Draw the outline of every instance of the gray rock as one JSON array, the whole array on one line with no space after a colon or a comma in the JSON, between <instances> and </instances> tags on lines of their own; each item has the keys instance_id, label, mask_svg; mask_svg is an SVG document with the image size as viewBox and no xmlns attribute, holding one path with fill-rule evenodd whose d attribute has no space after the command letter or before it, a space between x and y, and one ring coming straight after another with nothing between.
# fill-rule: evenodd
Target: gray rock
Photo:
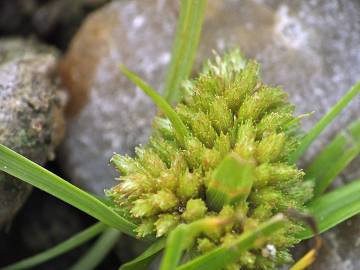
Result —
<instances>
[{"instance_id":1,"label":"gray rock","mask_svg":"<svg viewBox=\"0 0 360 270\"><path fill-rule=\"evenodd\" d=\"M122 62L137 72L157 89L161 89L173 37L177 7L159 0L147 1L127 1L115 2L96 12L87 20L74 40L65 60L63 76L72 94L73 102L70 109L71 113L84 106L80 113L73 118L68 134L62 149L63 163L66 173L81 186L99 193L106 187L113 185L111 170L104 165L114 151L121 153L131 153L135 145L146 142L154 109L149 100L139 91L134 92L135 88L118 72L117 65ZM306 131L356 82L360 73L360 2L355 0L337 0L331 1L321 0L299 1L261 0L226 0L222 1L209 1L197 62L197 69L202 60L212 55L212 49L221 52L239 46L247 57L256 58L262 65L262 76L267 83L282 86L289 92L290 100L295 103L299 114L315 111L313 116L303 121ZM359 97L351 105L321 137L307 154L303 164L308 163L336 132L340 130L353 120L359 118ZM318 259L316 266L320 269L329 269L327 265L332 265L333 269L342 269L345 256ZM338 240L345 253L360 254L356 249L356 238L360 238L360 230L354 230L354 241L345 242ZM354 161L351 168L339 179L343 182L349 181L360 175L359 161ZM338 239L344 232L344 225L334 230L336 234L324 234L325 242L336 244ZM360 269L359 261L350 259L353 269ZM359 227L358 219L353 218L351 228ZM325 264L325 260L333 263Z\"/></svg>"},{"instance_id":2,"label":"gray rock","mask_svg":"<svg viewBox=\"0 0 360 270\"><path fill-rule=\"evenodd\" d=\"M58 85L55 81L54 72L56 65L56 52L50 48L33 41L13 38L0 40L0 142L36 162L43 165L47 159L54 159L54 148L59 142L64 131L63 111L64 101L60 94ZM30 186L3 173L0 173L0 226L12 218L23 204L31 190Z\"/></svg>"},{"instance_id":3,"label":"gray rock","mask_svg":"<svg viewBox=\"0 0 360 270\"><path fill-rule=\"evenodd\" d=\"M8 231L0 231L0 269L5 266L37 253L42 252L53 247L57 244L62 242L68 239L75 234L83 230L93 222L91 218L77 209L44 192L37 190L33 190L26 203L16 217ZM84 244L65 254L35 267L36 270L60 270L69 269L91 245L89 242ZM105 269L114 269L115 267Z\"/></svg>"},{"instance_id":4,"label":"gray rock","mask_svg":"<svg viewBox=\"0 0 360 270\"><path fill-rule=\"evenodd\" d=\"M62 65L62 73L65 84L70 91L70 106L67 110L72 114L76 113L82 105L86 104L79 113L70 119L67 130L67 136L60 150L63 166L70 179L80 186L95 193L102 194L104 189L113 185L115 174L113 168L106 166L114 151L124 154L131 154L137 145L146 142L150 132L151 121L155 114L155 107L149 99L121 74L119 67L120 62L138 73L156 89L161 89L161 83L164 79L165 69L169 61L173 35L176 20L175 16L171 16L172 6L169 6L169 1L148 1L144 2L132 1L119 1L110 4L91 15L85 22L73 41ZM165 10L170 12L169 16L162 16Z\"/></svg>"},{"instance_id":5,"label":"gray rock","mask_svg":"<svg viewBox=\"0 0 360 270\"><path fill-rule=\"evenodd\" d=\"M76 1L70 0L12 0L10 1L0 1L0 35L35 35L39 38L57 46L58 48L65 49L71 38L74 35L81 23L88 13L107 2L109 0L78 0Z\"/></svg>"},{"instance_id":6,"label":"gray rock","mask_svg":"<svg viewBox=\"0 0 360 270\"><path fill-rule=\"evenodd\" d=\"M280 85L289 93L291 101L295 104L299 114L314 111L314 115L302 122L306 131L313 126L332 105L359 79L360 69L360 56L359 52L360 36L360 1L327 0L295 1L267 0L255 1L241 1L227 0L211 5L212 14L208 18L204 28L200 50L199 60L209 57L213 49L219 52L239 46L246 56L257 59L262 65L262 76L265 82L274 85ZM326 142L331 135L343 128L344 124L359 117L360 98L357 98L336 123L308 153L307 159L311 158Z\"/></svg>"},{"instance_id":7,"label":"gray rock","mask_svg":"<svg viewBox=\"0 0 360 270\"><path fill-rule=\"evenodd\" d=\"M358 215L351 219L344 222L328 232L327 232L323 238L323 245L320 251L319 258L315 262L311 269L315 270L319 269L324 270L356 270L360 269L360 264L359 260L360 252L359 253L360 241L359 232L360 216Z\"/></svg>"}]
</instances>

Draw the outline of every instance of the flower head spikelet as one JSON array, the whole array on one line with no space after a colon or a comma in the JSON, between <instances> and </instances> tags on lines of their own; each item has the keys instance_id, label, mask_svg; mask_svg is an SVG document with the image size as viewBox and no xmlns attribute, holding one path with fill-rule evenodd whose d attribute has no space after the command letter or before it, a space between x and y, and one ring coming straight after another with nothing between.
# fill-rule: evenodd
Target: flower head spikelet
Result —
<instances>
[{"instance_id":1,"label":"flower head spikelet","mask_svg":"<svg viewBox=\"0 0 360 270\"><path fill-rule=\"evenodd\" d=\"M197 238L192 247L195 253L205 253L217 246L231 242L235 237L277 214L290 208L301 210L305 202L311 195L311 186L303 180L303 172L293 164L289 164L288 158L298 143L298 119L293 116L294 108L287 100L287 94L280 88L267 86L259 79L259 65L254 61L246 61L238 51L233 51L222 58L216 54L214 62L208 61L203 70L196 79L183 83L184 98L174 109L186 127L188 136L180 143L171 122L166 117L157 117L153 124L153 135L146 146L136 148L135 158L115 154L111 161L120 173L119 184L106 192L119 208L124 209L139 224L137 231L139 238L152 234L160 238L181 223L189 223L205 217L217 216L224 217L239 217L211 232L204 232ZM270 269L291 259L287 249L298 242L292 235L302 228L289 220L286 228L274 234L266 243L275 250L269 257L263 249L264 245L246 252L231 269L249 268L254 269ZM246 191L225 189L212 180L219 164L230 155L241 161L247 170L251 170L251 181ZM214 192L223 192L222 204L210 200Z\"/></svg>"}]
</instances>

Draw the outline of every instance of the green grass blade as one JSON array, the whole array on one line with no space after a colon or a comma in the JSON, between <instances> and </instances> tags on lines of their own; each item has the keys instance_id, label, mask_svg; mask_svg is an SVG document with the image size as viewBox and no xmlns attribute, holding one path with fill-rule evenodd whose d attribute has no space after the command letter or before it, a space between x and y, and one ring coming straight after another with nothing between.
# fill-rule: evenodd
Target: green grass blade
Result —
<instances>
[{"instance_id":1,"label":"green grass blade","mask_svg":"<svg viewBox=\"0 0 360 270\"><path fill-rule=\"evenodd\" d=\"M79 233L78 233L67 240L45 251L31 257L27 258L5 267L0 270L16 270L29 269L54 258L67 252L79 246L104 231L108 227L102 223L96 223L96 224Z\"/></svg>"},{"instance_id":2,"label":"green grass blade","mask_svg":"<svg viewBox=\"0 0 360 270\"><path fill-rule=\"evenodd\" d=\"M171 232L167 239L165 251L161 262L160 269L161 270L174 270L178 264L181 258L182 253L185 247L184 243L186 238L186 234L187 232L186 227L187 225L182 224L178 226L177 227L177 228Z\"/></svg>"},{"instance_id":3,"label":"green grass blade","mask_svg":"<svg viewBox=\"0 0 360 270\"><path fill-rule=\"evenodd\" d=\"M180 262L183 251L188 248L193 241L196 236L205 231L211 231L215 229L219 226L224 223L223 219L215 217L209 217L202 219L198 220L189 224L182 224L176 227L170 234L167 239L166 244L164 255L160 266L160 270L175 270L179 263Z\"/></svg>"},{"instance_id":4,"label":"green grass blade","mask_svg":"<svg viewBox=\"0 0 360 270\"><path fill-rule=\"evenodd\" d=\"M139 256L133 260L127 263L122 265L119 269L120 270L141 270L148 269L148 266L158 253L164 248L166 239L162 238L156 242L151 245L148 249Z\"/></svg>"},{"instance_id":5,"label":"green grass blade","mask_svg":"<svg viewBox=\"0 0 360 270\"><path fill-rule=\"evenodd\" d=\"M198 257L182 265L175 269L180 270L215 270L222 269L226 266L236 261L241 253L250 249L253 248L260 239L269 236L279 229L283 228L285 221L284 217L281 214L274 217L268 221L263 223L253 230L242 234L232 245L223 245L204 255Z\"/></svg>"},{"instance_id":6,"label":"green grass blade","mask_svg":"<svg viewBox=\"0 0 360 270\"><path fill-rule=\"evenodd\" d=\"M348 128L339 133L324 149L315 159L311 164L306 171L306 178L314 181L315 185L314 192L314 196L316 197L322 194L350 162L360 154L360 119L351 124Z\"/></svg>"},{"instance_id":7,"label":"green grass blade","mask_svg":"<svg viewBox=\"0 0 360 270\"><path fill-rule=\"evenodd\" d=\"M254 178L254 166L242 159L237 155L233 153L224 158L214 171L206 193L207 203L212 210L220 211L223 206L227 204L235 204L246 200L251 190Z\"/></svg>"},{"instance_id":8,"label":"green grass blade","mask_svg":"<svg viewBox=\"0 0 360 270\"><path fill-rule=\"evenodd\" d=\"M3 171L46 192L83 211L109 226L116 228L122 232L132 236L136 235L133 231L135 225L119 215L95 197L82 190L42 167L13 151L5 146L0 144L0 171Z\"/></svg>"},{"instance_id":9,"label":"green grass blade","mask_svg":"<svg viewBox=\"0 0 360 270\"><path fill-rule=\"evenodd\" d=\"M153 101L164 114L168 117L172 124L176 132L178 138L181 143L184 144L185 138L188 136L189 132L185 125L180 118L173 108L169 104L169 103L147 84L138 76L134 73L129 70L124 66L119 67L123 73L136 85L146 93Z\"/></svg>"},{"instance_id":10,"label":"green grass blade","mask_svg":"<svg viewBox=\"0 0 360 270\"><path fill-rule=\"evenodd\" d=\"M178 23L177 30L172 52L172 57L169 69L167 74L165 88L165 99L172 104L176 103L181 98L180 87L181 82L187 79L191 72L200 37L207 0L181 0L180 15Z\"/></svg>"},{"instance_id":11,"label":"green grass blade","mask_svg":"<svg viewBox=\"0 0 360 270\"><path fill-rule=\"evenodd\" d=\"M80 258L75 265L70 268L72 270L91 270L96 268L108 254L114 246L118 240L121 234L118 230L112 229L108 229L102 233L102 234L99 238L87 253Z\"/></svg>"},{"instance_id":12,"label":"green grass blade","mask_svg":"<svg viewBox=\"0 0 360 270\"><path fill-rule=\"evenodd\" d=\"M360 82L357 82L331 109L327 112L323 118L318 121L316 125L312 128L302 140L299 146L290 159L290 163L291 162L295 163L305 152L311 144L328 125L332 122L349 103L354 97L360 93Z\"/></svg>"},{"instance_id":13,"label":"green grass blade","mask_svg":"<svg viewBox=\"0 0 360 270\"><path fill-rule=\"evenodd\" d=\"M314 200L308 205L308 209L311 215L313 215L317 223L319 230L319 232L323 232L335 226L345 220L355 215L360 213L360 179L359 179L351 182L351 183L336 189L333 191L321 196ZM309 229L307 229L296 236L300 239L307 239L313 236L313 232Z\"/></svg>"}]
</instances>

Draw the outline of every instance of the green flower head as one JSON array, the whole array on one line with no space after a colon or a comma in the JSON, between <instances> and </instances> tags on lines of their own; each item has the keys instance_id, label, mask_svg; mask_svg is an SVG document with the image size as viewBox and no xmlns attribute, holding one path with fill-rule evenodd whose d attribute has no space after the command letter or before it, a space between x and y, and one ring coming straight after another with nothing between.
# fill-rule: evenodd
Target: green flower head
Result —
<instances>
[{"instance_id":1,"label":"green flower head","mask_svg":"<svg viewBox=\"0 0 360 270\"><path fill-rule=\"evenodd\" d=\"M303 181L303 172L288 162L288 158L298 144L299 119L293 116L294 108L287 100L287 95L282 89L264 84L259 77L259 65L254 61L246 61L238 51L234 51L222 57L216 56L214 61L208 61L198 77L183 84L184 97L175 109L187 130L187 136L181 141L170 119L158 116L154 121L154 132L147 146L136 148L136 158L115 154L112 159L112 163L121 174L118 185L107 191L108 195L119 208L123 209L139 224L137 231L139 238L152 234L158 237L166 235L175 227L182 223L190 223L206 217L220 217L228 220L209 230L204 230L195 240L190 248L196 254L206 253L215 247L231 242L235 237L255 227L278 213L291 209L302 210L304 203L312 196L312 187ZM228 269L271 269L292 259L287 250L297 242L294 234L303 228L294 222L288 220L286 227L267 239L263 239L256 248L244 253L235 265L228 266ZM224 170L225 160L227 165Z\"/></svg>"}]
</instances>

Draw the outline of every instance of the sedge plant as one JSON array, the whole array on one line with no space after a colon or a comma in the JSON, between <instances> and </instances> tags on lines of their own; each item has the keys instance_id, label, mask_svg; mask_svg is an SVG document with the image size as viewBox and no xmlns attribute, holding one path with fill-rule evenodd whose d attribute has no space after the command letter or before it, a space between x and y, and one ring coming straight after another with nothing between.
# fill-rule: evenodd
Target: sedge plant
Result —
<instances>
[{"instance_id":1,"label":"sedge plant","mask_svg":"<svg viewBox=\"0 0 360 270\"><path fill-rule=\"evenodd\" d=\"M215 55L215 59L206 62L202 71L193 79L189 79L200 34L206 0L182 0L179 21L163 97L125 67L121 66L121 71L152 99L162 114L154 119L153 132L147 145L137 147L135 158L115 153L110 161L119 172L118 184L105 192L108 198L98 198L80 189L4 146L0 145L0 170L43 190L74 206L99 220L95 225L51 249L8 266L2 269L28 269L70 250L96 236L101 235L90 250L71 269L94 269L110 250L123 233L138 239L149 245L148 249L138 257L120 266L120 270L146 269L156 256L162 252L160 270L219 269L276 269L283 264L290 264L292 270L304 269L312 263L316 257L320 242L301 259L293 263L289 249L303 240L311 238L360 212L360 180L356 180L331 192L324 193L338 175L360 153L360 119L356 120L334 138L315 158L308 168L302 169L297 167L296 163L320 134L360 91L360 83L355 84L333 108L306 134L301 133L300 121L305 115L295 116L293 105L288 102L286 93L281 88L269 86L263 83L259 75L259 65L254 61L245 59L237 49L222 56Z\"/></svg>"}]
</instances>

